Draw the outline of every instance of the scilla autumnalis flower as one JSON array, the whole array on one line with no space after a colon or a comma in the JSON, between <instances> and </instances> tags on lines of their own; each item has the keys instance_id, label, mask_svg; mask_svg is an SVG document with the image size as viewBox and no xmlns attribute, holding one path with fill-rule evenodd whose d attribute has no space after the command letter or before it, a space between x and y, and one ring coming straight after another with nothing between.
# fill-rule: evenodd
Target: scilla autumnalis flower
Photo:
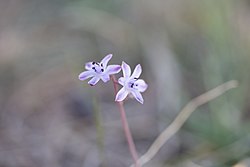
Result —
<instances>
[{"instance_id":1,"label":"scilla autumnalis flower","mask_svg":"<svg viewBox=\"0 0 250 167\"><path fill-rule=\"evenodd\" d=\"M112 57L112 54L110 54L106 56L100 61L102 62L89 62L85 64L85 69L88 70L81 73L80 72L79 79L81 80L85 80L89 78L91 78L88 82L89 85L94 86L100 79L104 82L106 82L110 80L110 76L109 75L115 74L120 72L121 68L121 66L119 65L109 65L107 66L108 63Z\"/></svg>"},{"instance_id":2,"label":"scilla autumnalis flower","mask_svg":"<svg viewBox=\"0 0 250 167\"><path fill-rule=\"evenodd\" d=\"M123 86L118 92L115 99L117 101L122 101L126 98L128 94L132 94L135 98L136 100L142 104L143 104L144 100L141 94L141 92L144 92L147 88L148 86L143 79L139 79L140 74L141 76L142 70L141 65L139 64L136 66L131 76L131 69L129 65L124 62L123 61L121 66L123 73L123 77L120 77L117 82Z\"/></svg>"}]
</instances>

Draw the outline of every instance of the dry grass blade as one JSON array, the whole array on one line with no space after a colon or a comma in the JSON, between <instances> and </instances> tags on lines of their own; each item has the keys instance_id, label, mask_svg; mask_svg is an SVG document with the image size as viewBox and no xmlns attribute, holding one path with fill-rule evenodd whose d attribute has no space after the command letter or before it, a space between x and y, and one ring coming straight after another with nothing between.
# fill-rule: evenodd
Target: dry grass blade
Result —
<instances>
[{"instance_id":1,"label":"dry grass blade","mask_svg":"<svg viewBox=\"0 0 250 167\"><path fill-rule=\"evenodd\" d=\"M156 154L164 144L167 141L176 133L178 132L181 127L193 112L200 106L216 98L224 93L229 90L238 86L238 82L234 80L231 80L197 97L192 100L181 110L179 114L171 124L159 135L153 143L145 154L139 158L138 163L142 166L151 160ZM131 165L131 167L134 167L134 165Z\"/></svg>"}]
</instances>

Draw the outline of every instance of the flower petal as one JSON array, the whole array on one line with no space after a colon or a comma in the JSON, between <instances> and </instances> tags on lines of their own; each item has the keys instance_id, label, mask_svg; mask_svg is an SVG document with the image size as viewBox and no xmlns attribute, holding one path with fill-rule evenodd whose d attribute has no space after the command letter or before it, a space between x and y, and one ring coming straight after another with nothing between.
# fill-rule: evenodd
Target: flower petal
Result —
<instances>
[{"instance_id":1,"label":"flower petal","mask_svg":"<svg viewBox=\"0 0 250 167\"><path fill-rule=\"evenodd\" d=\"M79 74L79 80L85 80L89 78L94 76L94 73L91 71L85 71Z\"/></svg>"},{"instance_id":2,"label":"flower petal","mask_svg":"<svg viewBox=\"0 0 250 167\"><path fill-rule=\"evenodd\" d=\"M139 63L135 68L131 76L131 78L139 78L140 74L141 76L142 70L141 66Z\"/></svg>"},{"instance_id":3,"label":"flower petal","mask_svg":"<svg viewBox=\"0 0 250 167\"><path fill-rule=\"evenodd\" d=\"M120 77L118 80L118 83L122 85L123 86L124 86L126 79L124 77Z\"/></svg>"},{"instance_id":4,"label":"flower petal","mask_svg":"<svg viewBox=\"0 0 250 167\"><path fill-rule=\"evenodd\" d=\"M142 104L143 104L144 100L140 92L138 91L131 91L132 95L134 96L136 100Z\"/></svg>"},{"instance_id":5,"label":"flower petal","mask_svg":"<svg viewBox=\"0 0 250 167\"><path fill-rule=\"evenodd\" d=\"M126 91L124 87L123 88L119 90L116 96L115 101L122 101L127 97L128 93L128 91Z\"/></svg>"},{"instance_id":6,"label":"flower petal","mask_svg":"<svg viewBox=\"0 0 250 167\"><path fill-rule=\"evenodd\" d=\"M123 61L122 63L122 67L123 75L125 78L129 78L131 74L131 69L129 65Z\"/></svg>"},{"instance_id":7,"label":"flower petal","mask_svg":"<svg viewBox=\"0 0 250 167\"><path fill-rule=\"evenodd\" d=\"M108 65L106 70L109 75L119 73L121 69L121 66L119 65L109 65L109 67Z\"/></svg>"},{"instance_id":8,"label":"flower petal","mask_svg":"<svg viewBox=\"0 0 250 167\"><path fill-rule=\"evenodd\" d=\"M148 85L146 84L144 80L140 79L139 78L136 82L135 80L135 86L139 92L143 92L147 89Z\"/></svg>"},{"instance_id":9,"label":"flower petal","mask_svg":"<svg viewBox=\"0 0 250 167\"><path fill-rule=\"evenodd\" d=\"M105 69L108 63L112 57L112 54L109 54L103 58L100 63L102 64Z\"/></svg>"},{"instance_id":10,"label":"flower petal","mask_svg":"<svg viewBox=\"0 0 250 167\"><path fill-rule=\"evenodd\" d=\"M108 74L103 75L101 76L101 80L104 82L106 82L110 80L110 78Z\"/></svg>"},{"instance_id":11,"label":"flower petal","mask_svg":"<svg viewBox=\"0 0 250 167\"><path fill-rule=\"evenodd\" d=\"M85 65L85 69L88 70L92 70L93 63L92 65L92 63L94 62L87 62Z\"/></svg>"},{"instance_id":12,"label":"flower petal","mask_svg":"<svg viewBox=\"0 0 250 167\"><path fill-rule=\"evenodd\" d=\"M88 83L89 85L93 86L101 79L98 77L93 77Z\"/></svg>"}]
</instances>

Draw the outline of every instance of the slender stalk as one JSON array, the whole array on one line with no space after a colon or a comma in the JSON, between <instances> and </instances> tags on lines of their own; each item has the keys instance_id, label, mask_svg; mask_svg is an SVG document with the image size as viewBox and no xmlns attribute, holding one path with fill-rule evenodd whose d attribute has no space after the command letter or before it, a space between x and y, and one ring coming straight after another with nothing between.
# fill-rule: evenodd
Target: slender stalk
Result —
<instances>
[{"instance_id":1,"label":"slender stalk","mask_svg":"<svg viewBox=\"0 0 250 167\"><path fill-rule=\"evenodd\" d=\"M98 104L98 100L95 95L93 98L94 115L96 128L97 136L97 142L99 157L100 162L101 166L103 166L104 156L104 142L103 144L104 138L104 130L102 121L100 113L100 109Z\"/></svg>"},{"instance_id":2,"label":"slender stalk","mask_svg":"<svg viewBox=\"0 0 250 167\"><path fill-rule=\"evenodd\" d=\"M119 110L121 114L121 118L123 126L124 132L125 130L125 135L128 143L130 152L134 161L135 167L140 167L140 165L138 163L138 154L136 150L134 142L131 134L127 120L126 114L125 111L123 104L123 102L117 102L119 109ZM114 75L111 76L111 77L113 84L115 92L116 95L118 91L117 81Z\"/></svg>"},{"instance_id":3,"label":"slender stalk","mask_svg":"<svg viewBox=\"0 0 250 167\"><path fill-rule=\"evenodd\" d=\"M238 81L234 80L233 80L226 82L211 90L206 92L190 101L180 112L173 122L157 137L146 153L139 158L137 162L138 163L142 166L151 160L165 143L175 134L177 133L189 117L197 108L206 103L220 96L226 92L238 86ZM136 167L136 164L129 166L132 167Z\"/></svg>"}]
</instances>

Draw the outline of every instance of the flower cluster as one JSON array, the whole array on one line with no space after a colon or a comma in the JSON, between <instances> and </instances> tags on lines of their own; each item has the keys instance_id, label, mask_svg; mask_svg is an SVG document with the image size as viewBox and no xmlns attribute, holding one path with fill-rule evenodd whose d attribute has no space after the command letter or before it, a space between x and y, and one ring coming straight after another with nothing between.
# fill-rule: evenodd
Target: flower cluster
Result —
<instances>
[{"instance_id":1,"label":"flower cluster","mask_svg":"<svg viewBox=\"0 0 250 167\"><path fill-rule=\"evenodd\" d=\"M119 65L107 65L111 58L112 58L112 54L109 54L102 59L101 62L89 62L85 64L85 69L88 70L81 73L80 72L79 79L81 80L85 80L91 78L88 82L89 85L94 86L100 79L104 82L106 82L110 80L110 75L116 74L120 72L122 68L123 76L118 79L118 83L123 86L118 92L116 96L115 101L123 101L130 93L134 96L136 100L142 104L143 104L144 101L141 92L144 92L147 88L148 87L144 80L140 79L139 78L142 72L142 68L140 64L137 65L131 76L131 69L129 65L123 61L121 66Z\"/></svg>"}]
</instances>

